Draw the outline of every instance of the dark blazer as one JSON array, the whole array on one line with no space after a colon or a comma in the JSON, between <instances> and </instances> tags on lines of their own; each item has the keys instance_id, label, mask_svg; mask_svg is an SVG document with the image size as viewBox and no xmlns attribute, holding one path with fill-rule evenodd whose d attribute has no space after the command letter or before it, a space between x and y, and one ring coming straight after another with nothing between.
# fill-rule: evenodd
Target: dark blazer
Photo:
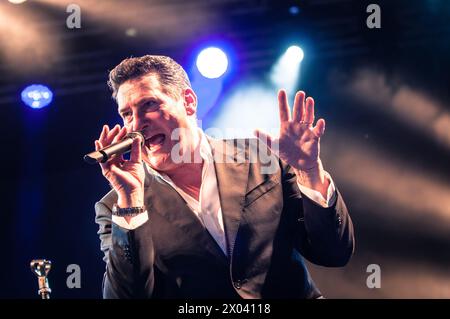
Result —
<instances>
[{"instance_id":1,"label":"dark blazer","mask_svg":"<svg viewBox=\"0 0 450 319\"><path fill-rule=\"evenodd\" d=\"M296 183L296 176L290 167L270 153L270 157L275 165L275 172L266 173L262 171L265 164L256 154L260 151L268 151L257 146L254 139L238 140L219 140L208 138L215 158L222 157L226 163L214 162L215 166L228 249L228 257L224 254L213 238L177 192L159 177L147 171L145 183L145 201L149 214L149 220L135 230L126 230L111 222L111 210L118 197L113 190L95 204L96 215L102 250L105 254L106 269L103 285L103 298L316 298L322 295L312 281L303 261L303 257L316 264L331 267L342 267L349 261L354 249L353 226L342 197L337 190L337 200L332 207L324 208L302 195Z\"/></svg>"}]
</instances>

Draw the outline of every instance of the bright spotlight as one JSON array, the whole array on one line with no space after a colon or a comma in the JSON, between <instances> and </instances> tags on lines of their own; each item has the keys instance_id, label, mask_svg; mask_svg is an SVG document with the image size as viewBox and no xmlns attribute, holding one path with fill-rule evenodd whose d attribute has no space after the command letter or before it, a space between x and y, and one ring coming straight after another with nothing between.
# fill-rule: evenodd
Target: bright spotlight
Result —
<instances>
[{"instance_id":1,"label":"bright spotlight","mask_svg":"<svg viewBox=\"0 0 450 319\"><path fill-rule=\"evenodd\" d=\"M298 46L290 46L280 58L276 62L273 66L271 72L270 76L272 84L279 88L285 88L288 92L288 94L293 94L295 89L298 82L300 70L301 63L304 57L304 53L302 49Z\"/></svg>"},{"instance_id":2,"label":"bright spotlight","mask_svg":"<svg viewBox=\"0 0 450 319\"><path fill-rule=\"evenodd\" d=\"M286 52L286 58L290 61L294 63L299 63L303 60L304 56L304 52L303 51L300 47L296 46L292 46L288 48Z\"/></svg>"},{"instance_id":3,"label":"bright spotlight","mask_svg":"<svg viewBox=\"0 0 450 319\"><path fill-rule=\"evenodd\" d=\"M209 48L202 50L198 56L196 61L196 65L199 71L204 77L209 78L217 78L221 76L226 72L228 65L228 59L225 53L221 49L214 47L209 47Z\"/></svg>"},{"instance_id":4,"label":"bright spotlight","mask_svg":"<svg viewBox=\"0 0 450 319\"><path fill-rule=\"evenodd\" d=\"M27 0L7 0L11 3L16 4L20 4L25 2Z\"/></svg>"},{"instance_id":5,"label":"bright spotlight","mask_svg":"<svg viewBox=\"0 0 450 319\"><path fill-rule=\"evenodd\" d=\"M34 84L26 87L21 94L22 101L31 108L38 109L42 108L48 105L52 102L53 94L51 90L47 87L43 85L38 85Z\"/></svg>"}]
</instances>

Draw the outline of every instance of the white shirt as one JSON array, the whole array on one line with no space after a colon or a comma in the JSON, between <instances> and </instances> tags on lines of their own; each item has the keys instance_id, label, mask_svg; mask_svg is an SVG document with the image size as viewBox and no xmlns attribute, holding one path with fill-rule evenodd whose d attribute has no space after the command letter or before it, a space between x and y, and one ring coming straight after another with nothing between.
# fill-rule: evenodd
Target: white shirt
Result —
<instances>
[{"instance_id":1,"label":"white shirt","mask_svg":"<svg viewBox=\"0 0 450 319\"><path fill-rule=\"evenodd\" d=\"M204 133L200 131L201 140L200 141L200 154L203 160L202 178L198 201L178 187L167 175L159 173L148 166L149 170L157 174L176 190L212 236L225 254L227 255L223 218L218 189L215 169L213 159L212 151ZM336 199L335 187L330 175L326 173L326 177L330 183L327 192L327 199L324 198L320 192L316 191L297 183L301 193L323 207L329 207L333 205ZM126 229L134 229L145 223L148 219L148 211L132 218L129 223L122 217L112 215L112 222Z\"/></svg>"}]
</instances>

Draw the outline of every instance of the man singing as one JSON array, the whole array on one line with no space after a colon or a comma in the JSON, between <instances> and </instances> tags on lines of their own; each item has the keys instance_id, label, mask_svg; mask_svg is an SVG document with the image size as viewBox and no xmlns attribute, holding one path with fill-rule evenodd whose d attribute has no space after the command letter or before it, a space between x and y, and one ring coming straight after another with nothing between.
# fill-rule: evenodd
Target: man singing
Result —
<instances>
[{"instance_id":1,"label":"man singing","mask_svg":"<svg viewBox=\"0 0 450 319\"><path fill-rule=\"evenodd\" d=\"M109 80L124 126L104 127L94 147L98 150L122 139L128 132L141 131L145 137L145 141L135 138L129 160L118 156L101 165L102 173L113 189L95 205L96 216L106 268L103 285L103 298L320 298L321 294L312 281L302 258L322 266L341 267L349 261L354 249L353 226L342 197L330 176L324 169L320 157L320 140L325 130L325 121L320 119L314 124L314 100L303 92L296 94L291 116L285 90L278 92L279 113L281 123L279 136L273 138L260 131L255 132L257 139L219 140L206 135L196 124L197 97L183 68L169 57L148 55L142 57L125 59L110 72ZM269 154L271 169L267 169L267 160L261 161L260 153Z\"/></svg>"}]
</instances>

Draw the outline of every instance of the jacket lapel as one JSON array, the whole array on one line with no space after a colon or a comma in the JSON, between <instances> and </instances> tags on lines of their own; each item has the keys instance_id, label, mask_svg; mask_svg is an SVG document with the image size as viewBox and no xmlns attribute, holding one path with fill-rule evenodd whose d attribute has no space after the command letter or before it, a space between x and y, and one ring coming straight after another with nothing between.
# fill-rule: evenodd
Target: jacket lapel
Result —
<instances>
[{"instance_id":1,"label":"jacket lapel","mask_svg":"<svg viewBox=\"0 0 450 319\"><path fill-rule=\"evenodd\" d=\"M242 212L242 208L245 201L245 197L247 186L249 170L249 162L247 158L244 145L240 148L234 145L234 140L225 141L207 137L211 147L213 155L220 200L226 236L229 259L232 256L236 238L240 223Z\"/></svg>"},{"instance_id":2,"label":"jacket lapel","mask_svg":"<svg viewBox=\"0 0 450 319\"><path fill-rule=\"evenodd\" d=\"M146 172L146 177L144 182L145 192L144 197L149 214L156 213L161 216L173 226L181 230L188 237L195 240L194 245L202 245L207 248L210 252L226 261L226 257L221 249L214 239L205 228L189 207L180 194L170 185L144 164Z\"/></svg>"},{"instance_id":3,"label":"jacket lapel","mask_svg":"<svg viewBox=\"0 0 450 319\"><path fill-rule=\"evenodd\" d=\"M233 144L236 140L219 140L206 136L211 146L215 169L226 237L228 256L230 259L233 253L235 242L241 219L242 211L245 201L248 180L249 168L249 161L246 155L246 144L239 147ZM154 174L146 166L145 193L145 200L150 213L155 212L172 221L180 219L175 226L184 228L189 225L196 228L200 227L204 228L182 198L170 185ZM165 191L172 193L171 198L177 202L182 201L183 211L179 211L180 205L174 205L178 207L176 212L170 207L174 204L170 202L161 203L161 197L155 195L155 189L160 187L164 184ZM224 256L222 251L216 243L214 239L208 234L209 239L213 241L216 245L207 245L210 250L214 250L215 254L219 251Z\"/></svg>"}]
</instances>

